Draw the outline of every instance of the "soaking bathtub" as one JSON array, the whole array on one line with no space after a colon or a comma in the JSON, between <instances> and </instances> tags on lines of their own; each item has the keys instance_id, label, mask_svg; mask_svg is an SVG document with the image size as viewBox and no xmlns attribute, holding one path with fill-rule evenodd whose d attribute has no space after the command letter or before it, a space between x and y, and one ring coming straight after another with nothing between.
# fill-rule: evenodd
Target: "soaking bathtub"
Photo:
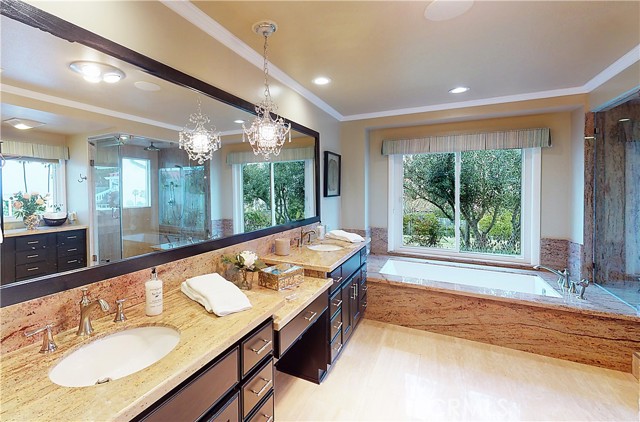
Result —
<instances>
[{"instance_id":1,"label":"soaking bathtub","mask_svg":"<svg viewBox=\"0 0 640 422\"><path fill-rule=\"evenodd\" d=\"M383 274L407 278L412 278L437 282L452 283L493 290L531 294L543 296L560 298L563 296L543 279L536 275L522 274L475 267L465 267L417 262L389 259L382 267L379 272Z\"/></svg>"}]
</instances>

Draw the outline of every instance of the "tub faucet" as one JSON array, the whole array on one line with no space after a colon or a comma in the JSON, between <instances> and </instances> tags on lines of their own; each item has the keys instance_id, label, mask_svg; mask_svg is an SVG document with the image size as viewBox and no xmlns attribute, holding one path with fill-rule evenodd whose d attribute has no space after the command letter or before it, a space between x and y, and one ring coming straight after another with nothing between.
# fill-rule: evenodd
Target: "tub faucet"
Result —
<instances>
[{"instance_id":1,"label":"tub faucet","mask_svg":"<svg viewBox=\"0 0 640 422\"><path fill-rule=\"evenodd\" d=\"M83 336L90 335L94 331L91 323L90 314L92 310L99 306L105 312L109 310L109 306L107 302L102 299L98 299L92 302L89 296L87 288L82 288L82 298L80 302L80 321L78 330L76 334L79 336Z\"/></svg>"},{"instance_id":2,"label":"tub faucet","mask_svg":"<svg viewBox=\"0 0 640 422\"><path fill-rule=\"evenodd\" d=\"M570 280L570 275L568 269L566 268L562 271L557 270L541 265L537 265L532 268L537 269L535 270L542 269L546 270L558 276L557 282L559 287L560 287L565 291L570 291L572 287L572 284Z\"/></svg>"},{"instance_id":3,"label":"tub faucet","mask_svg":"<svg viewBox=\"0 0 640 422\"><path fill-rule=\"evenodd\" d=\"M578 296L579 299L585 300L584 294L586 289L586 287L588 287L590 283L590 281L586 279L583 279L579 282L573 282L572 285L581 287Z\"/></svg>"},{"instance_id":4,"label":"tub faucet","mask_svg":"<svg viewBox=\"0 0 640 422\"><path fill-rule=\"evenodd\" d=\"M311 244L311 237L312 235L316 237L317 239L317 235L315 231L316 230L309 230L305 232L303 229L301 229L300 246L303 246L305 243L305 237L309 236L308 237L308 241L307 244Z\"/></svg>"}]
</instances>

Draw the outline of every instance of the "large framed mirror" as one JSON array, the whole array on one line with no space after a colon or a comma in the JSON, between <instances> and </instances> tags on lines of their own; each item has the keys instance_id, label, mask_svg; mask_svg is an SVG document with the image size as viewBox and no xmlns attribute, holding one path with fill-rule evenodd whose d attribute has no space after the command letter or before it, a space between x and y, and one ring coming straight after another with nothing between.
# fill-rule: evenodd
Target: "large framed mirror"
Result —
<instances>
[{"instance_id":1,"label":"large framed mirror","mask_svg":"<svg viewBox=\"0 0 640 422\"><path fill-rule=\"evenodd\" d=\"M250 145L242 140L242 122L249 125L255 114L253 104L24 3L14 0L2 1L2 151L6 157L1 173L3 205L3 273L0 290L2 307L145 268L320 221L319 186L319 133L291 121L292 142L286 143L279 155L268 160L253 154ZM33 190L50 193L47 203L50 212L55 205L72 219L73 228L86 229L87 262L80 268L69 271L60 266L54 273L35 277L6 273L9 240L25 227L10 198L18 191L29 192ZM198 110L211 121L206 125L220 135L221 147L202 163L193 160L178 146L179 134ZM81 61L99 62L123 72L118 83L87 83L69 65ZM12 119L45 124L28 130L17 129L4 122Z\"/></svg>"}]
</instances>

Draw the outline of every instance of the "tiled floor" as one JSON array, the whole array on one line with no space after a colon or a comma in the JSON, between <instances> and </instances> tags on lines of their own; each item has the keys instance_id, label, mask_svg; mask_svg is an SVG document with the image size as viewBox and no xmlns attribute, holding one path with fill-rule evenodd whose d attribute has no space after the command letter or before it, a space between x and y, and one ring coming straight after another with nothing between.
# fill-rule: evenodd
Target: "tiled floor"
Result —
<instances>
[{"instance_id":1,"label":"tiled floor","mask_svg":"<svg viewBox=\"0 0 640 422\"><path fill-rule=\"evenodd\" d=\"M446 420L501 421L505 420L566 421L639 421L639 383L631 374L613 371L432 333L386 324L364 319L360 324L328 378L320 386L280 373L276 377L276 421L384 421Z\"/></svg>"}]
</instances>

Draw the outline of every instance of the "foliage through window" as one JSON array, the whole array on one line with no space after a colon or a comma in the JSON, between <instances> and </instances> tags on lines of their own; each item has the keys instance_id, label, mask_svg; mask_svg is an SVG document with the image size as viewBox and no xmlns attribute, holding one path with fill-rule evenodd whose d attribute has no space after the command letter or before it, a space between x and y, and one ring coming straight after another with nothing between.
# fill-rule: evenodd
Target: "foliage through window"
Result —
<instances>
[{"instance_id":1,"label":"foliage through window","mask_svg":"<svg viewBox=\"0 0 640 422\"><path fill-rule=\"evenodd\" d=\"M3 215L9 219L13 218L13 209L10 205L10 197L19 192L26 193L38 193L43 196L48 196L47 203L47 211L54 211L55 206L63 203L64 199L60 190L59 176L61 164L57 161L49 161L23 158L19 159L14 159L8 158L2 170L2 189Z\"/></svg>"},{"instance_id":2,"label":"foliage through window","mask_svg":"<svg viewBox=\"0 0 640 422\"><path fill-rule=\"evenodd\" d=\"M287 162L263 163L251 163L242 165L242 202L244 221L244 231L251 231L282 224L292 221L300 220L305 218L305 161L289 161Z\"/></svg>"},{"instance_id":3,"label":"foliage through window","mask_svg":"<svg viewBox=\"0 0 640 422\"><path fill-rule=\"evenodd\" d=\"M416 154L403 156L403 187L402 245L443 249L450 251L522 256L522 198L523 152L518 149L502 150L470 151L459 153Z\"/></svg>"}]
</instances>

